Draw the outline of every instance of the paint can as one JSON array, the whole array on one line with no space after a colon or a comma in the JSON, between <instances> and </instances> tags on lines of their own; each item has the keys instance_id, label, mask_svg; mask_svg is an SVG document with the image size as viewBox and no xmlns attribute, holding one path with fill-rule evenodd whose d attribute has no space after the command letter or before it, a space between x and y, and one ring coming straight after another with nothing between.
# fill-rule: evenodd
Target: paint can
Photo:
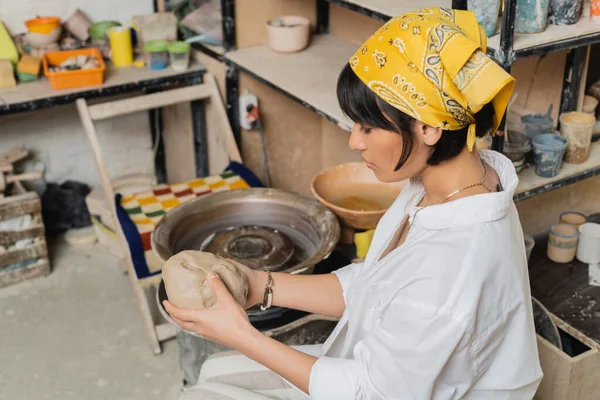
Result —
<instances>
[{"instance_id":1,"label":"paint can","mask_svg":"<svg viewBox=\"0 0 600 400\"><path fill-rule=\"evenodd\" d=\"M493 36L496 32L498 21L498 17L500 4L500 0L472 0L468 2L468 9L474 12L478 23L483 26L488 37Z\"/></svg>"},{"instance_id":2,"label":"paint can","mask_svg":"<svg viewBox=\"0 0 600 400\"><path fill-rule=\"evenodd\" d=\"M588 159L591 145L591 141L593 130L596 120L594 116L586 113L578 112L562 113L560 117L561 130L561 134L567 141L564 162L579 164L584 162Z\"/></svg>"},{"instance_id":3,"label":"paint can","mask_svg":"<svg viewBox=\"0 0 600 400\"><path fill-rule=\"evenodd\" d=\"M583 0L550 0L550 5L549 20L551 24L558 25L569 25L574 24L580 19L583 4Z\"/></svg>"},{"instance_id":4,"label":"paint can","mask_svg":"<svg viewBox=\"0 0 600 400\"><path fill-rule=\"evenodd\" d=\"M522 33L538 33L543 31L546 29L548 20L549 0L517 0L515 26L515 32Z\"/></svg>"},{"instance_id":5,"label":"paint can","mask_svg":"<svg viewBox=\"0 0 600 400\"><path fill-rule=\"evenodd\" d=\"M567 139L555 134L541 134L533 138L533 143L535 159L535 174L541 177L553 177L559 174L562 163L562 160L567 143Z\"/></svg>"}]
</instances>

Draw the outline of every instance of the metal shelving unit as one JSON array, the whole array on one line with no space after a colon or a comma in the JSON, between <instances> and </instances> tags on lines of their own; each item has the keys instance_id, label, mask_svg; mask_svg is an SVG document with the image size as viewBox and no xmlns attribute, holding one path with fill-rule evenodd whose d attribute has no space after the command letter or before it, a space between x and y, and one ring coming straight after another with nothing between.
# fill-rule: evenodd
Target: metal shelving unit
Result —
<instances>
[{"instance_id":1,"label":"metal shelving unit","mask_svg":"<svg viewBox=\"0 0 600 400\"><path fill-rule=\"evenodd\" d=\"M385 0L316 0L316 36L308 49L295 55L279 55L270 51L267 45L236 49L235 0L221 0L223 16L224 53L212 55L225 63L226 75L227 112L237 140L241 139L238 114L239 73L243 72L294 100L334 123L345 130L350 131L352 124L342 113L335 98L335 84L337 73L356 49L356 45L328 34L329 7L331 3L380 21L386 21L395 15L417 9L435 6L443 6L467 10L467 0L409 0L400 2ZM586 46L600 42L600 25L592 24L583 18L574 26L549 26L545 32L537 34L514 34L514 28L517 0L505 0L499 33L488 39L488 54L508 71L516 60L563 50L571 50L567 57L560 111L575 109L579 91L579 84L585 62ZM515 201L523 200L600 174L600 158L598 154L598 145L594 145L593 156L584 164L575 166L565 165L559 176L545 179L535 176L532 169L521 173L522 183L515 194ZM311 63L324 64L330 73L326 79L318 78L307 72ZM494 137L494 149L502 150L503 137ZM196 49L210 55L207 50L195 45ZM302 84L290 84L293 80Z\"/></svg>"}]
</instances>

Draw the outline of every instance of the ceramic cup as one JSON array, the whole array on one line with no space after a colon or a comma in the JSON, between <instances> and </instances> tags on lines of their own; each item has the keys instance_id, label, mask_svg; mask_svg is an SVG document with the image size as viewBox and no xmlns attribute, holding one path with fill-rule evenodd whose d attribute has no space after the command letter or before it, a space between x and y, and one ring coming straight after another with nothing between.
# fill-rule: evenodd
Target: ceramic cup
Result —
<instances>
[{"instance_id":1,"label":"ceramic cup","mask_svg":"<svg viewBox=\"0 0 600 400\"><path fill-rule=\"evenodd\" d=\"M566 224L555 224L550 229L547 251L547 255L549 259L557 263L570 263L575 257L579 235L578 228L572 225Z\"/></svg>"},{"instance_id":2,"label":"ceramic cup","mask_svg":"<svg viewBox=\"0 0 600 400\"><path fill-rule=\"evenodd\" d=\"M587 221L587 217L583 214L579 212L575 211L566 211L561 213L559 219L559 223L572 225L578 228L579 226L583 224Z\"/></svg>"},{"instance_id":3,"label":"ceramic cup","mask_svg":"<svg viewBox=\"0 0 600 400\"><path fill-rule=\"evenodd\" d=\"M596 264L600 263L600 224L596 223L584 223L578 227L580 235L576 255L579 261L589 264Z\"/></svg>"},{"instance_id":4,"label":"ceramic cup","mask_svg":"<svg viewBox=\"0 0 600 400\"><path fill-rule=\"evenodd\" d=\"M283 16L267 22L268 44L275 51L285 53L291 53L300 51L307 47L310 37L310 21L306 18L298 16Z\"/></svg>"},{"instance_id":5,"label":"ceramic cup","mask_svg":"<svg viewBox=\"0 0 600 400\"><path fill-rule=\"evenodd\" d=\"M561 136L567 139L567 145L564 156L564 161L571 163L582 163L586 161L589 155L592 138L593 130L596 120L594 116L586 113L578 112L561 113L560 119L561 129Z\"/></svg>"}]
</instances>

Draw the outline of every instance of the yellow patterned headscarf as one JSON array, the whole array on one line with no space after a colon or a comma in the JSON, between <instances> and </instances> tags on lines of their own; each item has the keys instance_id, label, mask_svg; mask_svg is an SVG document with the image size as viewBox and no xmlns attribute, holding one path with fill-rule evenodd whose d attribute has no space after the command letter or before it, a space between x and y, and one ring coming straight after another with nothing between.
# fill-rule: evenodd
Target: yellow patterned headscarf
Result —
<instances>
[{"instance_id":1,"label":"yellow patterned headscarf","mask_svg":"<svg viewBox=\"0 0 600 400\"><path fill-rule=\"evenodd\" d=\"M497 130L503 116L514 86L514 79L485 54L487 42L486 31L477 23L474 12L435 8L431 8L403 14L391 19L363 44L350 61L350 66L358 77L378 96L397 109L426 124L448 130L457 130L468 126L467 147L472 151L476 135L474 114L491 101L495 111L493 133Z\"/></svg>"}]
</instances>

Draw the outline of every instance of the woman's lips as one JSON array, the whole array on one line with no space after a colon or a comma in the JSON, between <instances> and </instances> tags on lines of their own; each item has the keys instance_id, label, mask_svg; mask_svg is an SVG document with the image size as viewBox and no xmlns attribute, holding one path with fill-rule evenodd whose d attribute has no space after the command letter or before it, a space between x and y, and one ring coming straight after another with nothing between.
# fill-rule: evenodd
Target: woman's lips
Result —
<instances>
[{"instance_id":1,"label":"woman's lips","mask_svg":"<svg viewBox=\"0 0 600 400\"><path fill-rule=\"evenodd\" d=\"M377 166L376 165L367 161L363 159L365 161L366 165L369 169L373 169Z\"/></svg>"}]
</instances>

